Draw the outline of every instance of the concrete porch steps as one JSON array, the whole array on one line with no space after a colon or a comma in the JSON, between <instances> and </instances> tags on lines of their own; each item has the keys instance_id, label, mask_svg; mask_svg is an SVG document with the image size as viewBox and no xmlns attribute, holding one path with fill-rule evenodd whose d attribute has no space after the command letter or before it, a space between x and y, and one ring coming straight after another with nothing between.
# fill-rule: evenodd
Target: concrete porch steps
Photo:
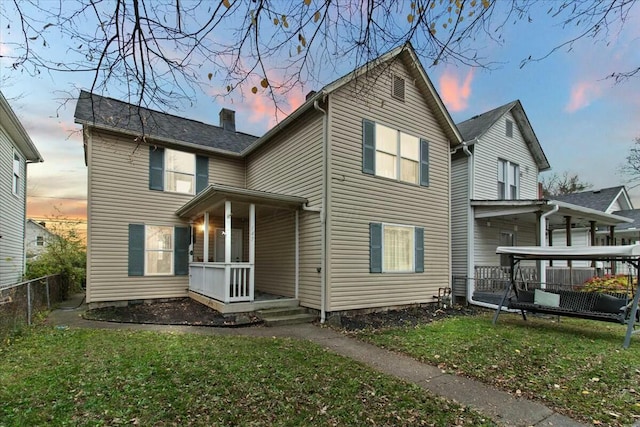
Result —
<instances>
[{"instance_id":1,"label":"concrete porch steps","mask_svg":"<svg viewBox=\"0 0 640 427\"><path fill-rule=\"evenodd\" d=\"M305 323L310 323L317 319L317 315L309 313L307 309L300 307L287 307L283 308L274 308L259 310L255 313L263 320L265 326L278 326Z\"/></svg>"}]
</instances>

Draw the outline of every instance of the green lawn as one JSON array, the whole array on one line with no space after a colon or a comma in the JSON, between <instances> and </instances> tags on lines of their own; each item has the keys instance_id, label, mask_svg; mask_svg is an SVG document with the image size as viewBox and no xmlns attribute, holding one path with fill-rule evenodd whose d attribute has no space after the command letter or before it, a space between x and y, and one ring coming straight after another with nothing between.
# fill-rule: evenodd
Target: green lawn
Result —
<instances>
[{"instance_id":1,"label":"green lawn","mask_svg":"<svg viewBox=\"0 0 640 427\"><path fill-rule=\"evenodd\" d=\"M313 344L289 339L230 337L207 337L199 335L99 330L61 330L45 327L35 327L0 347L0 426L127 425L154 426L303 425L405 426L428 425L494 425L491 421L442 399L434 397L422 389L388 377L350 360L331 353Z\"/></svg>"},{"instance_id":2,"label":"green lawn","mask_svg":"<svg viewBox=\"0 0 640 427\"><path fill-rule=\"evenodd\" d=\"M532 316L525 323L519 315L502 313L496 326L491 325L491 312L480 316L451 318L418 327L375 331L364 331L357 334L362 338L383 347L403 352L419 360L440 366L444 370L470 376L518 395L538 399L571 417L595 424L616 425L629 425L640 421L640 336L634 334L628 351L621 348L626 327L617 324L562 318L559 324L555 319L539 319Z\"/></svg>"}]
</instances>

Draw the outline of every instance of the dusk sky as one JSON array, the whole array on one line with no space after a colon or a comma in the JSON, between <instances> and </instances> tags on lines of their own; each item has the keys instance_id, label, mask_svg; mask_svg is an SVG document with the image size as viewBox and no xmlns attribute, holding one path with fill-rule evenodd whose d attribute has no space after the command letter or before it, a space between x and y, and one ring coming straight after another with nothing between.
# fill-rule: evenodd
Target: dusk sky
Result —
<instances>
[{"instance_id":1,"label":"dusk sky","mask_svg":"<svg viewBox=\"0 0 640 427\"><path fill-rule=\"evenodd\" d=\"M529 56L540 57L576 34L548 21L544 11L530 23L525 21L504 28L502 45L490 40L477 40L488 60L493 63L491 70L444 63L432 68L424 61L425 68L456 123L519 98L555 173L569 172L592 184L594 189L625 184L627 179L619 171L635 138L640 136L640 76L618 84L605 77L613 72L629 71L640 65L640 7L636 7L623 28L612 28L608 44L588 38L578 41L571 50L560 49L542 60L520 67L521 60ZM36 77L8 70L6 60L0 59L2 91L45 159L45 163L28 166L28 216L38 218L61 215L68 218L86 218L87 169L84 163L80 127L74 123L74 99L61 106L60 101L70 96L77 97L80 88L89 89L93 74L68 73L42 74ZM267 96L259 95L223 99L205 94L198 96L191 105L170 113L217 125L219 110L224 107L236 110L237 130L260 136L274 124L273 107ZM288 113L303 102L306 92L320 87L308 85L288 95ZM4 43L14 35L7 33L7 22L0 22L0 53L6 54L8 47ZM640 209L640 188L629 189L634 203ZM326 84L341 75L327 76ZM346 67L341 74L351 71Z\"/></svg>"}]
</instances>

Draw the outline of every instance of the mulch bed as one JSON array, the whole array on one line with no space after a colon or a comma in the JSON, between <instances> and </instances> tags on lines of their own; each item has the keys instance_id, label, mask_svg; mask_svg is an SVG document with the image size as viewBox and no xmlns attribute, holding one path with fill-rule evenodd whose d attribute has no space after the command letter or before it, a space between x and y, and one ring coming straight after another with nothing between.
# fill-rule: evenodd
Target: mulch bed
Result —
<instances>
[{"instance_id":1,"label":"mulch bed","mask_svg":"<svg viewBox=\"0 0 640 427\"><path fill-rule=\"evenodd\" d=\"M90 320L95 320L126 323L203 326L220 327L251 326L262 322L254 313L223 314L205 305L188 298L181 298L169 301L133 304L122 307L104 307L90 310L84 313L83 317Z\"/></svg>"},{"instance_id":2,"label":"mulch bed","mask_svg":"<svg viewBox=\"0 0 640 427\"><path fill-rule=\"evenodd\" d=\"M484 311L484 309L472 306L461 306L457 305L444 308L439 307L438 304L426 304L426 305L411 307L399 310L393 310L348 316L341 316L339 326L347 331L357 331L367 329L381 329L397 327L413 327L420 324L424 324L449 317L476 315Z\"/></svg>"}]
</instances>

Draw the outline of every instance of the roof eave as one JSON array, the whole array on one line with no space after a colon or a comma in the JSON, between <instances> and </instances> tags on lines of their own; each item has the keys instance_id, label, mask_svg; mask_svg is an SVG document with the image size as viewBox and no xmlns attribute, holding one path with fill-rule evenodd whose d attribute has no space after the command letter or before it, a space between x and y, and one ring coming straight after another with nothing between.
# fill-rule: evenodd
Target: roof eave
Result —
<instances>
[{"instance_id":1,"label":"roof eave","mask_svg":"<svg viewBox=\"0 0 640 427\"><path fill-rule=\"evenodd\" d=\"M0 91L0 107L6 120L3 124L16 145L29 162L43 162L43 159L41 155L25 129L12 109L2 93Z\"/></svg>"}]
</instances>

